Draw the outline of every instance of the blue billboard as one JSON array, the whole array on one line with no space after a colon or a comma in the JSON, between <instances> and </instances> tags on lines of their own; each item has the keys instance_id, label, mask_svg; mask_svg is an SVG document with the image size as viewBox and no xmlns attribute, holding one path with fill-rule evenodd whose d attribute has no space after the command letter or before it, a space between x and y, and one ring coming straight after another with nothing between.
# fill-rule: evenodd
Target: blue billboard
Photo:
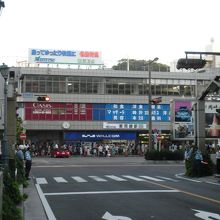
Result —
<instances>
[{"instance_id":1,"label":"blue billboard","mask_svg":"<svg viewBox=\"0 0 220 220\"><path fill-rule=\"evenodd\" d=\"M98 114L105 118L100 120L115 121L149 121L149 105L147 104L105 104L102 109L102 113L99 112ZM170 121L170 105L168 104L158 104L156 105L151 105L152 107L152 121L161 121L166 122ZM94 112L95 114L95 110L94 108ZM102 114L104 113L105 115Z\"/></svg>"},{"instance_id":2,"label":"blue billboard","mask_svg":"<svg viewBox=\"0 0 220 220\"><path fill-rule=\"evenodd\" d=\"M96 132L90 131L92 132L85 131L87 132L65 132L64 135L64 140L67 141L73 140L88 141L94 141L106 139L107 140L111 140L109 139L116 140L132 140L136 139L136 132Z\"/></svg>"}]
</instances>

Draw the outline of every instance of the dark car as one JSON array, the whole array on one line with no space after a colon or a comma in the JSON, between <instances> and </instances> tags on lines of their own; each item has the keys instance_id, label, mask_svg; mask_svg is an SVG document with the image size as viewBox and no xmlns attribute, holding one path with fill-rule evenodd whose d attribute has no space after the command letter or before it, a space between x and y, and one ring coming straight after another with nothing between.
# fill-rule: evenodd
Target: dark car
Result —
<instances>
[{"instance_id":1,"label":"dark car","mask_svg":"<svg viewBox=\"0 0 220 220\"><path fill-rule=\"evenodd\" d=\"M188 109L187 107L183 106L182 105L176 113L175 116L175 121L178 122L191 122L191 113Z\"/></svg>"},{"instance_id":2,"label":"dark car","mask_svg":"<svg viewBox=\"0 0 220 220\"><path fill-rule=\"evenodd\" d=\"M71 156L70 151L62 149L57 149L53 151L52 150L51 157L58 158L69 158Z\"/></svg>"}]
</instances>

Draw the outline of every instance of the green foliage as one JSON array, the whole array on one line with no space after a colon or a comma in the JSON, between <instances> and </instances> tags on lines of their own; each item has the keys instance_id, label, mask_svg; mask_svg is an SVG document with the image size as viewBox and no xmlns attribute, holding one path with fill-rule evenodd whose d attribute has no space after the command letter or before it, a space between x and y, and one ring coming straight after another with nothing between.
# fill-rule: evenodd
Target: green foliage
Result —
<instances>
[{"instance_id":1,"label":"green foliage","mask_svg":"<svg viewBox=\"0 0 220 220\"><path fill-rule=\"evenodd\" d=\"M154 150L150 150L145 153L145 159L148 160L183 160L184 154L182 150L178 150L173 152L168 150L160 150L162 151Z\"/></svg>"},{"instance_id":2,"label":"green foliage","mask_svg":"<svg viewBox=\"0 0 220 220\"><path fill-rule=\"evenodd\" d=\"M16 159L16 164L18 176L17 175L18 180L14 180L11 176L9 171L6 169L4 170L3 179L3 200L2 215L2 219L5 220L22 220L22 216L21 211L18 207L21 203L23 201L29 196L26 194L22 194L19 188L19 187L22 183L24 186L28 184L24 176L24 168L22 162L22 161L17 158Z\"/></svg>"},{"instance_id":3,"label":"green foliage","mask_svg":"<svg viewBox=\"0 0 220 220\"><path fill-rule=\"evenodd\" d=\"M18 144L20 141L20 135L23 131L23 122L21 118L22 117L17 117L16 128L16 139Z\"/></svg>"},{"instance_id":4,"label":"green foliage","mask_svg":"<svg viewBox=\"0 0 220 220\"><path fill-rule=\"evenodd\" d=\"M3 199L2 216L2 220L22 220L21 210L15 205L13 201L10 197L10 196L4 193L3 195Z\"/></svg>"},{"instance_id":5,"label":"green foliage","mask_svg":"<svg viewBox=\"0 0 220 220\"><path fill-rule=\"evenodd\" d=\"M19 184L24 184L22 185L26 186L26 181L27 183L25 176L24 164L23 160L20 160L17 156L15 159L17 171L17 177L16 179Z\"/></svg>"},{"instance_id":6,"label":"green foliage","mask_svg":"<svg viewBox=\"0 0 220 220\"><path fill-rule=\"evenodd\" d=\"M7 195L11 198L15 205L18 205L22 200L23 199L19 189L19 184L11 178L11 177L8 171L6 170L4 171L3 184L4 184L3 193Z\"/></svg>"},{"instance_id":7,"label":"green foliage","mask_svg":"<svg viewBox=\"0 0 220 220\"><path fill-rule=\"evenodd\" d=\"M129 59L129 70L132 71L148 71L148 61L142 60ZM153 71L157 71L166 72L170 71L170 67L164 64L163 64L156 62L151 64L151 70ZM117 70L127 70L127 59L123 58L124 59L119 60L117 65L113 66L112 69Z\"/></svg>"},{"instance_id":8,"label":"green foliage","mask_svg":"<svg viewBox=\"0 0 220 220\"><path fill-rule=\"evenodd\" d=\"M187 176L194 177L204 176L208 176L213 175L215 167L215 166L211 159L209 154L203 154L203 161L207 162L209 164L205 164L201 163L201 171L199 176L198 175L196 168L196 164L195 162L194 155L192 154L189 159L185 161L185 166L186 170L185 175Z\"/></svg>"}]
</instances>

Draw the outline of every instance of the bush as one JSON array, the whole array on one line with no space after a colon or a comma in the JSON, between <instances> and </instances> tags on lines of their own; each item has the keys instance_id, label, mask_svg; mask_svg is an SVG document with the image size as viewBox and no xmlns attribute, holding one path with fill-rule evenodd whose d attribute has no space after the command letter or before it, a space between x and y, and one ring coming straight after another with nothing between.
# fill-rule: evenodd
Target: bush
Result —
<instances>
[{"instance_id":1,"label":"bush","mask_svg":"<svg viewBox=\"0 0 220 220\"><path fill-rule=\"evenodd\" d=\"M160 150L162 151L154 150L150 150L145 153L145 159L148 160L183 160L184 158L184 154L182 150L178 150L173 152L168 150Z\"/></svg>"},{"instance_id":2,"label":"bush","mask_svg":"<svg viewBox=\"0 0 220 220\"><path fill-rule=\"evenodd\" d=\"M24 201L28 197L27 194L22 194L20 191L19 187L20 185L27 186L28 184L25 178L25 176L23 162L17 158L16 157L15 162L17 170L17 175L16 180L13 178L9 170L5 168L3 175L3 199L2 216L2 220L22 220L22 213L20 208L18 208L18 204L19 206L23 200Z\"/></svg>"},{"instance_id":3,"label":"bush","mask_svg":"<svg viewBox=\"0 0 220 220\"><path fill-rule=\"evenodd\" d=\"M24 162L17 157L16 156L15 163L16 161L17 175L16 179L19 184L24 184L22 185L26 186L27 180L26 182L25 173L24 166Z\"/></svg>"}]
</instances>

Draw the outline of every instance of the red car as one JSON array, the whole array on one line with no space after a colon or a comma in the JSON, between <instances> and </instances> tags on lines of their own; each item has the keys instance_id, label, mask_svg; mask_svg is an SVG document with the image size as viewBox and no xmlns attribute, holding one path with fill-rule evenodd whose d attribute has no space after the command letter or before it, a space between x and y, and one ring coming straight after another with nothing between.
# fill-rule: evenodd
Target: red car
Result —
<instances>
[{"instance_id":1,"label":"red car","mask_svg":"<svg viewBox=\"0 0 220 220\"><path fill-rule=\"evenodd\" d=\"M71 155L69 151L67 150L59 149L57 149L53 151L52 150L51 157L58 158L69 158Z\"/></svg>"}]
</instances>

